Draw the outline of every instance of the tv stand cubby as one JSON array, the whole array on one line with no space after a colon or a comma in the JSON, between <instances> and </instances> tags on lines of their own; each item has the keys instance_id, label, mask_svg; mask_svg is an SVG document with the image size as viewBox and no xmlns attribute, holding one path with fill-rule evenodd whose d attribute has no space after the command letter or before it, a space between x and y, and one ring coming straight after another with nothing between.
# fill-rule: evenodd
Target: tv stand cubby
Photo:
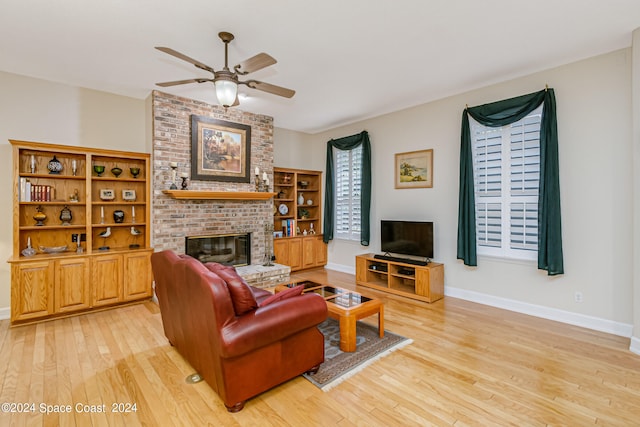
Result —
<instances>
[{"instance_id":1,"label":"tv stand cubby","mask_svg":"<svg viewBox=\"0 0 640 427\"><path fill-rule=\"evenodd\" d=\"M363 286L414 299L431 303L444 297L444 264L432 262L425 266L419 266L401 262L378 259L374 258L374 254L356 255L356 284Z\"/></svg>"}]
</instances>

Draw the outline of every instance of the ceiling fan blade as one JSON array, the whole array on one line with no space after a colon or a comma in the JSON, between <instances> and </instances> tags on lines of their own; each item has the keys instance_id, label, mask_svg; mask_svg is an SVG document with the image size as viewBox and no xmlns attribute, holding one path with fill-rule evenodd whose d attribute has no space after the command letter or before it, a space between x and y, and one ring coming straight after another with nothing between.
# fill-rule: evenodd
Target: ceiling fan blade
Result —
<instances>
[{"instance_id":1,"label":"ceiling fan blade","mask_svg":"<svg viewBox=\"0 0 640 427\"><path fill-rule=\"evenodd\" d=\"M283 97L290 98L295 95L295 91L293 90L271 84L254 80L250 80L248 81L239 83L245 84L249 87L255 89L274 94Z\"/></svg>"},{"instance_id":2,"label":"ceiling fan blade","mask_svg":"<svg viewBox=\"0 0 640 427\"><path fill-rule=\"evenodd\" d=\"M214 69L207 65L201 62L187 56L170 48L166 47L155 47L156 49L173 56L183 60L192 64L198 68L213 73L215 73Z\"/></svg>"},{"instance_id":3,"label":"ceiling fan blade","mask_svg":"<svg viewBox=\"0 0 640 427\"><path fill-rule=\"evenodd\" d=\"M256 71L277 63L275 59L269 55L265 53L260 53L242 62L234 67L235 72L241 75L245 75L252 72Z\"/></svg>"},{"instance_id":4,"label":"ceiling fan blade","mask_svg":"<svg viewBox=\"0 0 640 427\"><path fill-rule=\"evenodd\" d=\"M156 83L157 86L163 87L167 87L184 84L195 83L213 82L213 79L195 78L194 79L190 79L175 81Z\"/></svg>"}]
</instances>

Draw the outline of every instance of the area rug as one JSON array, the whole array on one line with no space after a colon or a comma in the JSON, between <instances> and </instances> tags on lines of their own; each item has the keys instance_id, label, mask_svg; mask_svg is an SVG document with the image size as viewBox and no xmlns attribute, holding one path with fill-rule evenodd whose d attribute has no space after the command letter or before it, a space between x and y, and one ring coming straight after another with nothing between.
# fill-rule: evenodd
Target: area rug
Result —
<instances>
[{"instance_id":1,"label":"area rug","mask_svg":"<svg viewBox=\"0 0 640 427\"><path fill-rule=\"evenodd\" d=\"M355 352L342 352L339 348L339 341L340 337L338 321L329 318L318 327L325 337L325 360L316 374L302 374L305 378L324 391L328 390L363 369L370 364L396 350L410 344L412 340L385 330L384 338L380 338L377 326L357 321L356 338L357 347Z\"/></svg>"}]
</instances>

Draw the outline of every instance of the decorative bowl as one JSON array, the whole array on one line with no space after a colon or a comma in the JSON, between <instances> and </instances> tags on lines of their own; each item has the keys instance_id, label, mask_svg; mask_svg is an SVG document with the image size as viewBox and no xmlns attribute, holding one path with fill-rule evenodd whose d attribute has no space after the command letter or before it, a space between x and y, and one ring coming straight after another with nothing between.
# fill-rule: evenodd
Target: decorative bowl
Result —
<instances>
[{"instance_id":1,"label":"decorative bowl","mask_svg":"<svg viewBox=\"0 0 640 427\"><path fill-rule=\"evenodd\" d=\"M105 166L103 165L95 165L94 164L93 169L97 175L97 176L101 177L105 170Z\"/></svg>"},{"instance_id":2,"label":"decorative bowl","mask_svg":"<svg viewBox=\"0 0 640 427\"><path fill-rule=\"evenodd\" d=\"M111 169L111 173L117 178L123 171L122 169L116 166L117 167L115 167Z\"/></svg>"},{"instance_id":3,"label":"decorative bowl","mask_svg":"<svg viewBox=\"0 0 640 427\"><path fill-rule=\"evenodd\" d=\"M130 170L130 172L133 177L133 178L137 178L137 177L140 173L140 168L138 167L131 167Z\"/></svg>"},{"instance_id":4,"label":"decorative bowl","mask_svg":"<svg viewBox=\"0 0 640 427\"><path fill-rule=\"evenodd\" d=\"M52 254L64 252L68 249L66 245L64 246L48 247L40 246L39 248L41 252Z\"/></svg>"}]
</instances>

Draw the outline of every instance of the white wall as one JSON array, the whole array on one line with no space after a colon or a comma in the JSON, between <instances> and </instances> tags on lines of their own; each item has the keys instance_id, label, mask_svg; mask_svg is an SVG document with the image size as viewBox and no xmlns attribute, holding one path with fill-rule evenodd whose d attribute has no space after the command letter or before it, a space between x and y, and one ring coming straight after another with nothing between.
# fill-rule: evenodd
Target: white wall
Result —
<instances>
[{"instance_id":1,"label":"white wall","mask_svg":"<svg viewBox=\"0 0 640 427\"><path fill-rule=\"evenodd\" d=\"M146 137L145 101L96 91L63 85L8 73L0 72L0 148L0 158L4 163L4 167L0 168L0 181L7 183L0 187L0 218L6 218L0 224L0 261L8 260L12 254L12 188L9 184L12 180L12 150L7 140L11 139L131 151L148 152ZM0 262L0 317L8 317L10 302L10 265L5 262Z\"/></svg>"},{"instance_id":2,"label":"white wall","mask_svg":"<svg viewBox=\"0 0 640 427\"><path fill-rule=\"evenodd\" d=\"M633 252L634 266L633 281L634 332L631 340L630 349L635 353L640 354L640 262L636 262L640 256L640 28L633 31L632 54L633 59L632 74L632 86L633 136L632 140L633 150L633 162L634 166L633 181L633 199L634 203L633 212L634 224L633 239L634 243Z\"/></svg>"},{"instance_id":3,"label":"white wall","mask_svg":"<svg viewBox=\"0 0 640 427\"><path fill-rule=\"evenodd\" d=\"M368 130L372 145L373 196L371 216L372 232L370 248L337 240L329 244L329 266L353 272L356 253L380 252L379 219L432 220L435 224L435 260L445 264L445 287L448 294L527 312L629 336L633 319L632 296L632 200L631 49L625 49L611 53L336 129L321 134L275 137L276 153L275 161L278 166L281 154L304 146L308 153L321 152L323 170L326 141ZM465 105L474 106L541 90L547 84L555 90L557 100L565 272L563 276L550 278L532 263L520 263L481 258L477 268L465 267L456 257L459 155L461 115ZM394 153L434 148L434 187L430 189L393 189ZM584 300L581 304L573 301L575 291L583 292ZM304 167L308 158L296 162L296 167Z\"/></svg>"}]
</instances>

